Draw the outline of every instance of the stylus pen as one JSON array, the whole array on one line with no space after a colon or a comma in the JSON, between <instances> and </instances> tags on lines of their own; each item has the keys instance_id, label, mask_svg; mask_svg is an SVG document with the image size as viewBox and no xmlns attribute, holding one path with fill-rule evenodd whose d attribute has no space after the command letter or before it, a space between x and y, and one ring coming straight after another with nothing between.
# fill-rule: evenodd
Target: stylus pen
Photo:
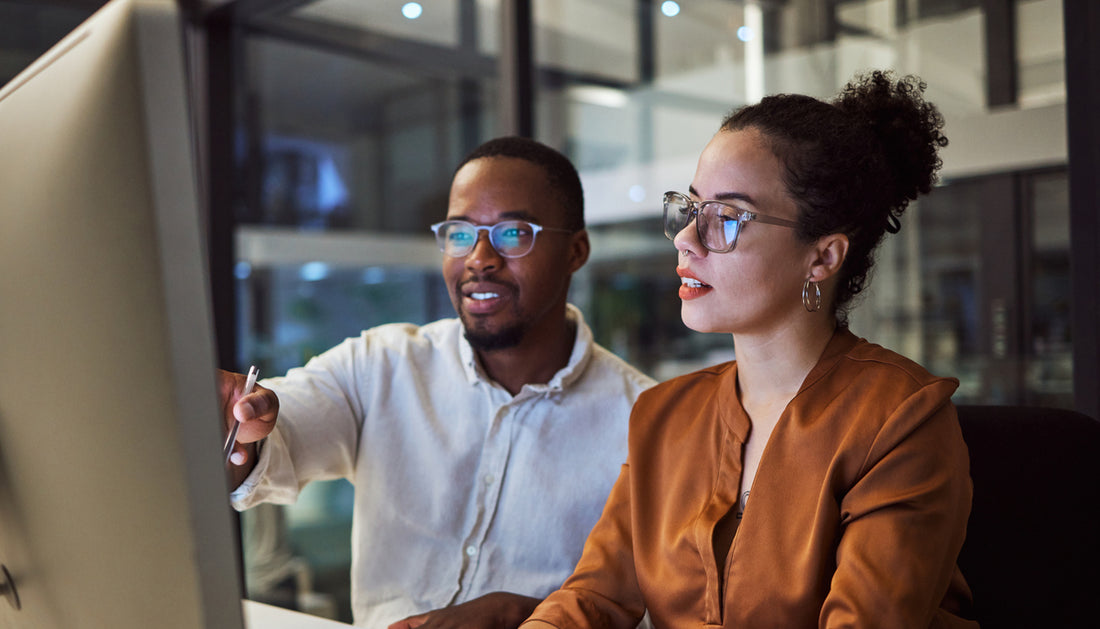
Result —
<instances>
[{"instance_id":1,"label":"stylus pen","mask_svg":"<svg viewBox=\"0 0 1100 629\"><path fill-rule=\"evenodd\" d=\"M223 452L226 464L229 464L236 438L241 423L238 419L233 424L223 448ZM257 379L258 373L257 367L253 365L248 372L245 387L241 395L243 397L249 394L253 389Z\"/></svg>"}]
</instances>

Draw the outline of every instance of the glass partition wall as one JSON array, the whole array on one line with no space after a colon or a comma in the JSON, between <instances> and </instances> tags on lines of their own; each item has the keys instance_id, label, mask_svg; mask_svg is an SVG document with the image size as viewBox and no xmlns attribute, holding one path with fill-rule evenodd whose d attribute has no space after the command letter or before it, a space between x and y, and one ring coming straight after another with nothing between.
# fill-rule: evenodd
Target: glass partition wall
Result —
<instances>
[{"instance_id":1,"label":"glass partition wall","mask_svg":"<svg viewBox=\"0 0 1100 629\"><path fill-rule=\"evenodd\" d=\"M530 11L533 136L568 153L583 175L592 259L576 277L571 296L593 327L598 341L659 380L734 357L729 336L693 334L680 323L675 250L661 233L661 193L689 185L698 155L726 112L769 93L790 91L830 97L857 72L878 67L920 75L948 121L941 186L905 214L902 230L883 245L871 287L850 316L853 331L910 356L935 372L960 378L957 403L1025 403L1072 407L1069 242L1061 1L983 2L975 0L531 0ZM505 0L355 1L274 2L240 18L237 49L235 231L238 365L259 364L263 373L278 374L364 328L391 321L425 322L454 314L439 276L440 257L427 226L444 216L451 173L465 152L500 133L507 90L501 79ZM309 593L291 604L346 620L350 486L328 482L308 489L298 504L266 523L246 521L246 538L285 525L296 570L283 572Z\"/></svg>"},{"instance_id":2,"label":"glass partition wall","mask_svg":"<svg viewBox=\"0 0 1100 629\"><path fill-rule=\"evenodd\" d=\"M858 71L882 67L920 75L948 120L942 187L913 208L899 237L887 240L871 291L851 316L855 330L964 380L960 401L1071 403L1057 369L1030 366L1031 359L1047 364L1055 346L1041 329L1055 314L1043 312L1068 260L1061 7L1059 0L1024 0L1010 4L1012 28L997 29L975 0L769 1L534 0L531 4L535 137L570 154L584 178L594 258L576 280L572 298L585 311L602 343L660 379L733 355L729 340L685 331L678 317L674 250L659 230L660 194L689 184L695 160L724 114L769 92L796 91L828 98ZM457 0L419 3L323 0L294 3L244 19L239 111L240 181L237 234L240 364L256 362L276 373L364 327L391 320L426 321L452 313L444 289L436 280L439 258L426 227L444 215L449 180L456 162L475 145L499 133L501 0ZM1011 98L990 106L992 76L1005 64L1014 72ZM1008 373L979 365L1017 361L1016 378L1000 384L980 380ZM988 58L1003 48L1013 53L1009 59ZM1011 38L1010 46L992 46L991 38ZM997 281L1011 285L1011 294L998 294ZM979 272L990 264L1001 280ZM1062 384L1043 382L1046 372Z\"/></svg>"}]
</instances>

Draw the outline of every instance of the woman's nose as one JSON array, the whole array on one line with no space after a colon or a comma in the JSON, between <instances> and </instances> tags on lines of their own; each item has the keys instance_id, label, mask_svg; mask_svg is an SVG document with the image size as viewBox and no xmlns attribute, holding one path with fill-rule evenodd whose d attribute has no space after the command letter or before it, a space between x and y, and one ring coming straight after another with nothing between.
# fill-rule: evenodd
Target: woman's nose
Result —
<instances>
[{"instance_id":1,"label":"woman's nose","mask_svg":"<svg viewBox=\"0 0 1100 629\"><path fill-rule=\"evenodd\" d=\"M699 241L696 223L698 216L690 218L692 219L677 233L673 240L674 245L679 252L690 252L696 255L705 255L706 250Z\"/></svg>"}]
</instances>

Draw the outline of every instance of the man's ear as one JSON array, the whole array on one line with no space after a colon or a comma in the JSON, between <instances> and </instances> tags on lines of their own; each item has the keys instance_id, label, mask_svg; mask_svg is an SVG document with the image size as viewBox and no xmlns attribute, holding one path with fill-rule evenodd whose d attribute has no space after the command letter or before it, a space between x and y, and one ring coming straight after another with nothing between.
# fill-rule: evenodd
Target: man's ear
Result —
<instances>
[{"instance_id":1,"label":"man's ear","mask_svg":"<svg viewBox=\"0 0 1100 629\"><path fill-rule=\"evenodd\" d=\"M571 235L568 265L569 273L574 273L584 266L589 257L591 248L588 235L586 230L582 229Z\"/></svg>"},{"instance_id":2,"label":"man's ear","mask_svg":"<svg viewBox=\"0 0 1100 629\"><path fill-rule=\"evenodd\" d=\"M822 237L814 244L808 277L812 281L821 282L835 275L840 270L846 257L849 246L849 241L846 235L841 233L834 233Z\"/></svg>"}]
</instances>

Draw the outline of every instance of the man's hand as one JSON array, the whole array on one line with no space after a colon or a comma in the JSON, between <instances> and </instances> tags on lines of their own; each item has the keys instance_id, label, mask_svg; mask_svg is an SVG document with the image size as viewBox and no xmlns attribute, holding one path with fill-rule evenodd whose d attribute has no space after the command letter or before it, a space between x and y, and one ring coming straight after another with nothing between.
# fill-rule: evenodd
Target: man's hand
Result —
<instances>
[{"instance_id":1,"label":"man's hand","mask_svg":"<svg viewBox=\"0 0 1100 629\"><path fill-rule=\"evenodd\" d=\"M533 611L541 600L507 592L494 592L465 603L409 617L389 625L390 629L516 629Z\"/></svg>"},{"instance_id":2,"label":"man's hand","mask_svg":"<svg viewBox=\"0 0 1100 629\"><path fill-rule=\"evenodd\" d=\"M262 440L273 431L279 408L279 401L274 392L258 385L255 386L250 394L242 396L247 379L245 375L222 370L218 370L218 388L224 423L223 437L228 435L234 423L241 421L231 457L231 469L235 486L239 485L248 475L256 464L256 451L255 442Z\"/></svg>"}]
</instances>

